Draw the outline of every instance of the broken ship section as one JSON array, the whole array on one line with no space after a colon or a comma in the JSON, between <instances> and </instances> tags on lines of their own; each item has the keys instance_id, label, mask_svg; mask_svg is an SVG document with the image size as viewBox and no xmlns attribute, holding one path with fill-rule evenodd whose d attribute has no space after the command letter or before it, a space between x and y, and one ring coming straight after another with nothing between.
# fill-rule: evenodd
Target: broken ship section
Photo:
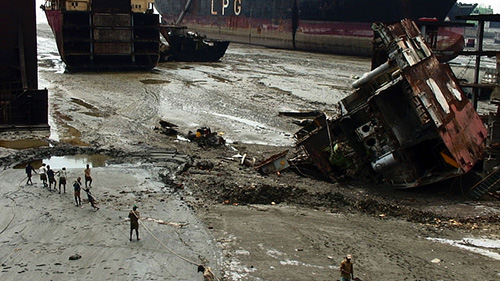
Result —
<instances>
[{"instance_id":1,"label":"broken ship section","mask_svg":"<svg viewBox=\"0 0 500 281\"><path fill-rule=\"evenodd\" d=\"M406 188L433 183L468 173L483 156L487 131L482 121L460 87L448 64L441 64L425 43L415 23L409 19L392 25L374 24L373 28L375 32L374 48L384 60L378 62L374 61L374 69L353 83L355 92L340 102L340 113L334 118L322 115L296 133L297 145L304 152L302 162L312 164L326 177L335 178L347 174L367 173L381 182L386 183L398 188Z\"/></svg>"},{"instance_id":2,"label":"broken ship section","mask_svg":"<svg viewBox=\"0 0 500 281\"><path fill-rule=\"evenodd\" d=\"M159 18L157 14L153 14L153 0L80 0L76 1L62 0L49 0L42 7L45 11L49 24L55 36L60 56L69 71L98 70L150 69L156 66L159 60L160 39L159 34Z\"/></svg>"}]
</instances>

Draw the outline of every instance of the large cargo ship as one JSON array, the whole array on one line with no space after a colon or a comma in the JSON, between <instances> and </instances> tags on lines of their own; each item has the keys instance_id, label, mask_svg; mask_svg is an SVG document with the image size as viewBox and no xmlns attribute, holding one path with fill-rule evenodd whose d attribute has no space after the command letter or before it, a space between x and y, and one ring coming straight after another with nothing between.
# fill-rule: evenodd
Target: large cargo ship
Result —
<instances>
[{"instance_id":1,"label":"large cargo ship","mask_svg":"<svg viewBox=\"0 0 500 281\"><path fill-rule=\"evenodd\" d=\"M456 19L457 16L464 15L469 15L475 10L478 5L479 4L469 4L465 3L457 2L451 9L448 14L446 20L454 21L459 22L467 22L464 20L460 20Z\"/></svg>"},{"instance_id":2,"label":"large cargo ship","mask_svg":"<svg viewBox=\"0 0 500 281\"><path fill-rule=\"evenodd\" d=\"M161 15L163 24L181 24L213 38L272 47L320 52L370 56L372 52L372 45L373 33L371 26L373 22L396 22L405 18L416 20L423 18L430 18L443 21L456 1L450 0L297 0L155 0L155 6ZM450 40L449 35L454 31L450 28L441 28L446 32L438 39L443 40Z\"/></svg>"},{"instance_id":3,"label":"large cargo ship","mask_svg":"<svg viewBox=\"0 0 500 281\"><path fill-rule=\"evenodd\" d=\"M50 26L55 36L60 55L68 71L97 70L150 69L156 66L159 60L160 52L159 23L159 15L153 13L153 0L48 0L42 7L45 12Z\"/></svg>"}]
</instances>

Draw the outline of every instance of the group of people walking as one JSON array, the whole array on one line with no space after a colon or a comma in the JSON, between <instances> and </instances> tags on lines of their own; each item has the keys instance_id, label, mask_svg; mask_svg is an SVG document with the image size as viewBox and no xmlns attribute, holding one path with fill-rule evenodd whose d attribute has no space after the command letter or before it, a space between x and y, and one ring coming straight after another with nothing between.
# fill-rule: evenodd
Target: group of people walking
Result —
<instances>
[{"instance_id":1,"label":"group of people walking","mask_svg":"<svg viewBox=\"0 0 500 281\"><path fill-rule=\"evenodd\" d=\"M66 187L68 176L66 168L64 167L60 170L56 172L48 165L42 162L42 166L36 171L30 162L28 163L25 169L27 177L26 185L33 185L32 177L34 173L39 174L43 187L48 187L49 191L52 191L52 186L54 191L57 191L57 182L59 182L58 190L60 195L61 192L66 193ZM99 210L95 198L92 194L90 190L92 183L91 170L88 163L84 171L85 187L82 187L81 178L82 177L78 177L73 184L75 203L76 206L81 206L81 199L80 194L82 188L86 193L89 201L94 210ZM59 178L56 181L56 175Z\"/></svg>"},{"instance_id":2,"label":"group of people walking","mask_svg":"<svg viewBox=\"0 0 500 281\"><path fill-rule=\"evenodd\" d=\"M58 176L59 182L59 193L63 192L64 193L66 192L67 174L66 168L64 167L60 170L56 172L48 165L47 166L44 162L37 172L34 168L31 163L28 163L26 167L27 180L26 185L33 185L32 177L34 172L40 175L40 179L42 182L44 187L48 187L51 192L53 185L54 191L57 191L57 183L56 176Z\"/></svg>"}]
</instances>

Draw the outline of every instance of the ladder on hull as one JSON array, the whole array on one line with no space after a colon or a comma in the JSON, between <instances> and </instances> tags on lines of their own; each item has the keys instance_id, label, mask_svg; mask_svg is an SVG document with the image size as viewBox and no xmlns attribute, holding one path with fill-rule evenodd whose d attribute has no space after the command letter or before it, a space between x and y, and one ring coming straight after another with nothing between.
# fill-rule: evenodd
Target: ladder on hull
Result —
<instances>
[{"instance_id":1,"label":"ladder on hull","mask_svg":"<svg viewBox=\"0 0 500 281\"><path fill-rule=\"evenodd\" d=\"M500 166L497 166L484 178L472 187L468 192L469 196L475 199L479 199L480 198L488 193L493 191L500 186Z\"/></svg>"}]
</instances>

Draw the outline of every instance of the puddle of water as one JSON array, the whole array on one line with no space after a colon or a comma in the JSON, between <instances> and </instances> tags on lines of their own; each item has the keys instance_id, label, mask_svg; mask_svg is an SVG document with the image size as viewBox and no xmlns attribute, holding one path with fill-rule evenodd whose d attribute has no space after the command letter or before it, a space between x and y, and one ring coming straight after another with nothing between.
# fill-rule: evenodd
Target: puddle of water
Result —
<instances>
[{"instance_id":1,"label":"puddle of water","mask_svg":"<svg viewBox=\"0 0 500 281\"><path fill-rule=\"evenodd\" d=\"M36 139L24 139L20 140L12 140L14 141L6 140L0 140L0 146L2 147L14 149L23 149L39 147L48 146L48 142L42 140Z\"/></svg>"},{"instance_id":2,"label":"puddle of water","mask_svg":"<svg viewBox=\"0 0 500 281\"><path fill-rule=\"evenodd\" d=\"M35 169L39 168L44 163L51 166L51 168L57 170L65 167L68 169L85 169L88 163L91 168L96 167L105 167L107 159L108 160L112 158L105 155L97 154L89 155L83 154L78 155L62 156L53 156L49 158L33 161L31 163ZM21 169L26 167L27 163L23 163L13 167L16 169Z\"/></svg>"},{"instance_id":3,"label":"puddle of water","mask_svg":"<svg viewBox=\"0 0 500 281\"><path fill-rule=\"evenodd\" d=\"M451 245L474 253L480 254L487 257L498 260L500 261L500 254L492 250L487 249L494 249L498 250L498 247L500 244L498 240L488 239L477 239L465 238L461 240L453 240L438 238L433 238L429 237L426 239L433 241Z\"/></svg>"}]
</instances>

